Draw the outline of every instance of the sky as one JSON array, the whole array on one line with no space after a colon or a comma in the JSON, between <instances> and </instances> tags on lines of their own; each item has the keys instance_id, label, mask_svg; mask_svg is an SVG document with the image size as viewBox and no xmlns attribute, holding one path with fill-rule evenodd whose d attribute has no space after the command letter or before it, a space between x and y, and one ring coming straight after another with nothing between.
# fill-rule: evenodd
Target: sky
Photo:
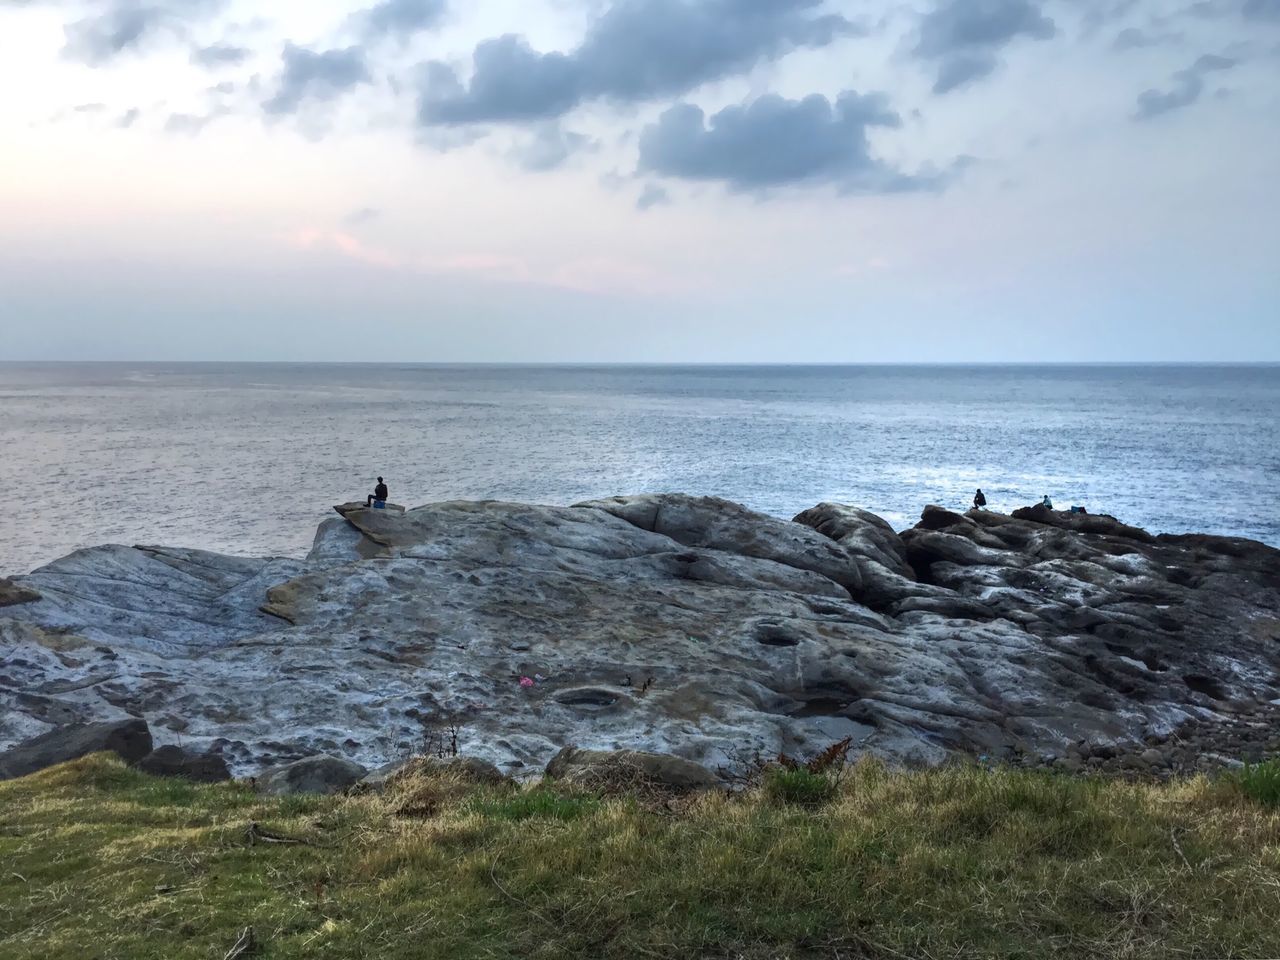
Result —
<instances>
[{"instance_id":1,"label":"sky","mask_svg":"<svg viewBox=\"0 0 1280 960\"><path fill-rule=\"evenodd\" d=\"M1280 361L1280 0L343 0L0 0L0 360L282 360L464 362L877 362Z\"/></svg>"}]
</instances>

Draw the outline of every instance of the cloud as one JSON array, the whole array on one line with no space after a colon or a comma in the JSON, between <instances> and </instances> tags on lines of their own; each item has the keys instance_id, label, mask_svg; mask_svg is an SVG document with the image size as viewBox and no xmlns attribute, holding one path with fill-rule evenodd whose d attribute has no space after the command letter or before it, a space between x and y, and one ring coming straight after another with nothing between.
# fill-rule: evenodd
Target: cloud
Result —
<instances>
[{"instance_id":1,"label":"cloud","mask_svg":"<svg viewBox=\"0 0 1280 960\"><path fill-rule=\"evenodd\" d=\"M205 115L199 115L183 113L175 113L170 115L165 124L164 129L166 133L195 136L202 132L206 126L229 113L226 109L216 109Z\"/></svg>"},{"instance_id":2,"label":"cloud","mask_svg":"<svg viewBox=\"0 0 1280 960\"><path fill-rule=\"evenodd\" d=\"M999 67L998 53L1007 45L1020 38L1047 40L1058 34L1054 21L1045 16L1037 2L1030 0L937 0L936 5L922 20L914 53L919 58L936 64L935 94L944 94L989 75Z\"/></svg>"},{"instance_id":3,"label":"cloud","mask_svg":"<svg viewBox=\"0 0 1280 960\"><path fill-rule=\"evenodd\" d=\"M1173 32L1155 33L1147 32L1135 27L1130 27L1120 31L1117 35L1112 44L1113 49L1121 51L1159 46L1167 44L1176 44L1183 39L1183 34Z\"/></svg>"},{"instance_id":4,"label":"cloud","mask_svg":"<svg viewBox=\"0 0 1280 960\"><path fill-rule=\"evenodd\" d=\"M899 127L901 120L881 94L861 95L849 90L832 102L818 94L794 101L771 93L746 105L729 107L708 118L700 108L689 103L672 106L640 134L640 173L690 180L722 182L734 191L754 191L799 184L835 183L848 192L891 192L937 186L939 178L913 177L894 170L872 155L866 131L872 127Z\"/></svg>"},{"instance_id":5,"label":"cloud","mask_svg":"<svg viewBox=\"0 0 1280 960\"><path fill-rule=\"evenodd\" d=\"M212 69L227 66L239 65L252 56L252 50L224 43L217 43L208 46L196 48L192 51L191 60L194 64Z\"/></svg>"},{"instance_id":6,"label":"cloud","mask_svg":"<svg viewBox=\"0 0 1280 960\"><path fill-rule=\"evenodd\" d=\"M447 10L448 0L384 0L373 7L356 16L362 23L364 33L371 38L399 37L406 38L413 34L433 28L441 23Z\"/></svg>"},{"instance_id":7,"label":"cloud","mask_svg":"<svg viewBox=\"0 0 1280 960\"><path fill-rule=\"evenodd\" d=\"M1280 20L1280 0L1246 0L1242 10L1245 17L1252 19L1271 19Z\"/></svg>"},{"instance_id":8,"label":"cloud","mask_svg":"<svg viewBox=\"0 0 1280 960\"><path fill-rule=\"evenodd\" d=\"M141 111L137 108L130 108L120 115L116 122L117 127L125 129L131 128L141 116Z\"/></svg>"},{"instance_id":9,"label":"cloud","mask_svg":"<svg viewBox=\"0 0 1280 960\"><path fill-rule=\"evenodd\" d=\"M363 50L357 46L318 52L287 42L282 55L283 67L276 94L263 104L264 112L273 115L295 114L306 101L330 102L358 86L371 82Z\"/></svg>"},{"instance_id":10,"label":"cloud","mask_svg":"<svg viewBox=\"0 0 1280 960\"><path fill-rule=\"evenodd\" d=\"M816 13L823 0L619 0L592 24L581 44L570 53L535 51L521 36L507 35L485 41L474 49L471 81L464 86L451 66L437 62L429 65L420 105L420 120L424 125L535 121L558 118L586 101L601 99L635 102L684 93L706 82L748 70L758 62L775 59L795 49L829 45L837 39L860 31L841 15Z\"/></svg>"},{"instance_id":11,"label":"cloud","mask_svg":"<svg viewBox=\"0 0 1280 960\"><path fill-rule=\"evenodd\" d=\"M354 210L346 215L342 220L343 225L347 227L357 227L379 219L382 215L382 211L376 208L368 207L364 207Z\"/></svg>"},{"instance_id":12,"label":"cloud","mask_svg":"<svg viewBox=\"0 0 1280 960\"><path fill-rule=\"evenodd\" d=\"M150 42L166 36L177 38L184 36L189 25L212 15L222 6L223 0L109 0L98 4L99 12L67 24L64 28L65 39L64 55L93 66L100 66L125 53L138 51Z\"/></svg>"},{"instance_id":13,"label":"cloud","mask_svg":"<svg viewBox=\"0 0 1280 960\"><path fill-rule=\"evenodd\" d=\"M1126 18L1143 0L1064 0L1064 8L1073 9L1081 13L1084 36L1091 36L1118 20Z\"/></svg>"},{"instance_id":14,"label":"cloud","mask_svg":"<svg viewBox=\"0 0 1280 960\"><path fill-rule=\"evenodd\" d=\"M591 145L590 139L584 135L564 130L558 122L550 121L539 125L530 140L516 149L515 157L525 170L533 172L544 172L560 167L575 153L587 148Z\"/></svg>"},{"instance_id":15,"label":"cloud","mask_svg":"<svg viewBox=\"0 0 1280 960\"><path fill-rule=\"evenodd\" d=\"M1147 90L1139 96L1135 119L1146 120L1189 106L1199 100L1204 90L1206 74L1229 70L1239 63L1234 59L1213 55L1203 55L1190 67L1173 74L1174 86L1167 91Z\"/></svg>"},{"instance_id":16,"label":"cloud","mask_svg":"<svg viewBox=\"0 0 1280 960\"><path fill-rule=\"evenodd\" d=\"M671 199L666 189L655 183L648 183L637 200L637 208L642 211L646 211L656 206L668 204Z\"/></svg>"}]
</instances>

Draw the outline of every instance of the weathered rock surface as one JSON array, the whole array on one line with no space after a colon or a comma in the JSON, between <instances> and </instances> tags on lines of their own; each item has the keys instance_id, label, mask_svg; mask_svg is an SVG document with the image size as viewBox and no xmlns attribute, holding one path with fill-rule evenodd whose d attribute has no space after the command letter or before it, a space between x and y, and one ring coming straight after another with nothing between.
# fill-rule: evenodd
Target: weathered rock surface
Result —
<instances>
[{"instance_id":1,"label":"weathered rock surface","mask_svg":"<svg viewBox=\"0 0 1280 960\"><path fill-rule=\"evenodd\" d=\"M146 722L140 718L122 721L91 724L74 724L57 728L0 754L0 780L16 778L95 753L112 752L131 763L140 760L152 751L152 738Z\"/></svg>"},{"instance_id":2,"label":"weathered rock surface","mask_svg":"<svg viewBox=\"0 0 1280 960\"><path fill-rule=\"evenodd\" d=\"M259 777L258 788L261 793L274 796L305 794L329 795L342 793L353 787L367 775L367 769L361 765L348 759L330 756L315 756L266 770Z\"/></svg>"},{"instance_id":3,"label":"weathered rock surface","mask_svg":"<svg viewBox=\"0 0 1280 960\"><path fill-rule=\"evenodd\" d=\"M714 498L647 495L558 508L493 502L439 503L403 512L347 505L321 526L306 560L251 560L176 549L104 547L79 552L14 582L41 598L0 610L0 748L70 723L145 715L158 742L214 753L241 775L322 753L378 766L453 732L460 750L517 776L534 776L563 746L673 754L715 770L742 753L807 754L849 736L860 751L908 762L937 762L958 751L1004 758L1062 756L1077 743L1142 743L1192 720L1209 724L1280 696L1280 551L1249 541L1201 536L1155 537L1109 518L1030 509L1017 516L927 508L918 527L899 535L878 518L851 507L825 503L784 522Z\"/></svg>"},{"instance_id":4,"label":"weathered rock surface","mask_svg":"<svg viewBox=\"0 0 1280 960\"><path fill-rule=\"evenodd\" d=\"M226 762L222 757L212 754L196 754L190 753L175 745L167 745L157 749L141 759L136 765L139 770L154 776L181 778L203 783L210 783L231 780L231 774Z\"/></svg>"},{"instance_id":5,"label":"weathered rock surface","mask_svg":"<svg viewBox=\"0 0 1280 960\"><path fill-rule=\"evenodd\" d=\"M583 750L571 745L564 748L548 763L545 772L548 777L563 782L606 791L657 790L672 793L685 793L713 789L721 785L717 777L701 765L677 757L632 750L607 751Z\"/></svg>"}]
</instances>

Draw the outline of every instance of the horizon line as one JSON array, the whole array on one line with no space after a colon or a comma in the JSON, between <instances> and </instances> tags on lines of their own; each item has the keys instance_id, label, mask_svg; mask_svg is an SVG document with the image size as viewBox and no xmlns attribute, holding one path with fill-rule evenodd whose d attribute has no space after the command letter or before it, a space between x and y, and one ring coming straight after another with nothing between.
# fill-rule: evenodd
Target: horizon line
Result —
<instances>
[{"instance_id":1,"label":"horizon line","mask_svg":"<svg viewBox=\"0 0 1280 960\"><path fill-rule=\"evenodd\" d=\"M353 360L239 359L80 359L0 359L0 367L26 365L241 365L470 367L617 367L621 368L670 367L838 368L861 367L1232 367L1255 367L1280 366L1280 359L1256 360L929 360L772 361L694 360L673 361L651 360L629 361L607 360L527 360L506 361L486 360Z\"/></svg>"}]
</instances>

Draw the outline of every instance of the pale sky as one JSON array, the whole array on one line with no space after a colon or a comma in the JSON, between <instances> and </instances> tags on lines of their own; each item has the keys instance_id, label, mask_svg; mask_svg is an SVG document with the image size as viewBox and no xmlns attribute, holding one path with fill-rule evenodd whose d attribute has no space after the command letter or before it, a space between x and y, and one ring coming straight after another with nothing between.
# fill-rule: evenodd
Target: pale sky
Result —
<instances>
[{"instance_id":1,"label":"pale sky","mask_svg":"<svg viewBox=\"0 0 1280 960\"><path fill-rule=\"evenodd\" d=\"M0 360L103 359L446 361L818 362L1280 360L1280 0L313 0L0 0Z\"/></svg>"}]
</instances>

